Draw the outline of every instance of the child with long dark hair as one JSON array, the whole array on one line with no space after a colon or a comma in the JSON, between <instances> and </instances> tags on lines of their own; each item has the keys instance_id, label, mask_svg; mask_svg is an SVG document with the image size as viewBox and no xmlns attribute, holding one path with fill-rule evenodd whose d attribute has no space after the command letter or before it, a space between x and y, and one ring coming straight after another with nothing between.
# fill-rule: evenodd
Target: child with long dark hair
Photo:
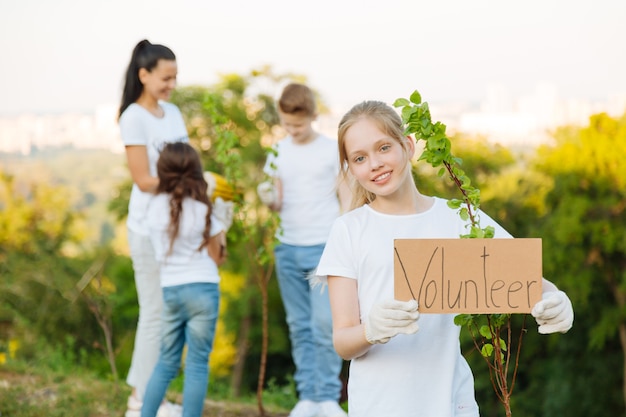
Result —
<instances>
[{"instance_id":1,"label":"child with long dark hair","mask_svg":"<svg viewBox=\"0 0 626 417\"><path fill-rule=\"evenodd\" d=\"M149 202L147 213L147 222L151 240L159 266L163 300L161 345L159 358L148 383L141 412L142 417L155 417L169 385L179 370L184 346L188 345L184 368L183 417L201 417L208 384L208 362L213 343L219 307L219 277L218 267L225 259L225 227L212 213L212 206L207 193L207 187L198 153L186 142L167 143L161 152L157 165L159 182L155 195Z\"/></svg>"}]
</instances>

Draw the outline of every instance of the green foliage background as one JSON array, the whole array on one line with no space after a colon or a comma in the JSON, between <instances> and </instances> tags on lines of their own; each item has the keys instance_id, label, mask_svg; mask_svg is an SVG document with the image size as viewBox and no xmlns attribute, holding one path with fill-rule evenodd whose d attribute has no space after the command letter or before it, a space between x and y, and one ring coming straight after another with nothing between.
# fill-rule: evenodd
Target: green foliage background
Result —
<instances>
[{"instance_id":1,"label":"green foliage background","mask_svg":"<svg viewBox=\"0 0 626 417\"><path fill-rule=\"evenodd\" d=\"M573 328L566 335L538 335L532 318L527 319L528 332L524 338L518 379L512 399L513 416L555 416L624 415L624 379L626 338L626 116L616 118L603 114L593 116L584 128L565 126L554 133L554 142L523 153L458 133L451 137L454 155L463 158L463 168L481 192L481 207L515 236L543 238L544 275L571 296L576 316ZM129 180L123 157L61 150L31 159L3 155L0 179L0 354L7 353L8 340L19 340L18 357L35 362L50 351L66 353L76 366L92 369L104 378L124 379L132 350L137 311L132 268L124 246L123 221L128 200ZM222 372L212 375L211 387L227 386L232 395L246 395L256 390L261 343L261 300L258 280L271 258L272 217L256 198L255 187L263 178L264 148L280 136L273 100L286 80L306 81L301 75L273 73L272 68L262 68L243 75L227 74L213 86L190 86L177 89L172 100L179 105L185 117L192 142L201 152L206 168L225 175L239 191L235 224L228 234L230 257L224 269L224 308L219 326L226 354L218 354ZM293 370L288 335L275 278L268 282L269 346L266 383L288 387ZM463 349L475 374L478 404L484 417L499 416L501 411L479 353L473 350L469 336L462 332ZM448 197L457 197L455 189L424 164L415 164L414 173L420 192ZM106 339L96 313L107 319L112 332L113 364L107 359ZM214 139L228 134L234 145L224 149ZM83 279L89 270L95 271L90 280Z\"/></svg>"}]
</instances>

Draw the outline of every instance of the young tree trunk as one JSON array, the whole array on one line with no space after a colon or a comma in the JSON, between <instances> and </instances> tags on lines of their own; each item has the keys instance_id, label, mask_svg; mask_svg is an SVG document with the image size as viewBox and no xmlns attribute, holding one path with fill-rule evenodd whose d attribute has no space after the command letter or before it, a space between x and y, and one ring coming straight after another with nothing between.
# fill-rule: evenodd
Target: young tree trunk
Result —
<instances>
[{"instance_id":1,"label":"young tree trunk","mask_svg":"<svg viewBox=\"0 0 626 417\"><path fill-rule=\"evenodd\" d=\"M240 323L237 346L237 356L231 379L231 391L234 397L239 397L241 393L241 388L243 377L243 372L245 368L245 362L249 346L249 336L251 325L251 318L248 314L246 317L243 317Z\"/></svg>"},{"instance_id":2,"label":"young tree trunk","mask_svg":"<svg viewBox=\"0 0 626 417\"><path fill-rule=\"evenodd\" d=\"M624 365L623 370L623 384L622 388L624 401L626 404L626 323L622 322L618 326L618 330L623 356L623 361ZM616 280L610 279L609 284L613 293L613 295L620 310L624 309L626 305L626 295L621 291L620 287L616 284ZM622 261L622 267L626 266ZM610 278L613 278L612 274Z\"/></svg>"},{"instance_id":3,"label":"young tree trunk","mask_svg":"<svg viewBox=\"0 0 626 417\"><path fill-rule=\"evenodd\" d=\"M257 390L257 401L260 417L265 417L265 411L263 405L263 399L262 397L266 371L267 362L268 340L268 292L267 287L268 279L263 278L259 285L262 298L262 346L258 379Z\"/></svg>"},{"instance_id":4,"label":"young tree trunk","mask_svg":"<svg viewBox=\"0 0 626 417\"><path fill-rule=\"evenodd\" d=\"M624 402L626 405L626 324L623 323L619 325L619 339L622 346L622 354L623 358L622 362L624 363L624 369L622 370L624 382L622 386L622 393L624 396Z\"/></svg>"}]
</instances>

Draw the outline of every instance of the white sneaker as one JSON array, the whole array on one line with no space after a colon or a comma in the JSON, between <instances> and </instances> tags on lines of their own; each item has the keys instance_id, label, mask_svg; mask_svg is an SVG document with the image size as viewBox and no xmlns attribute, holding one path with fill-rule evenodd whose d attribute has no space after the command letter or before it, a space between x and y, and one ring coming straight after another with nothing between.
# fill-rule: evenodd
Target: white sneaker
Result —
<instances>
[{"instance_id":1,"label":"white sneaker","mask_svg":"<svg viewBox=\"0 0 626 417\"><path fill-rule=\"evenodd\" d=\"M159 408L157 412L157 417L182 417L182 406L180 405L168 402L164 402Z\"/></svg>"},{"instance_id":2,"label":"white sneaker","mask_svg":"<svg viewBox=\"0 0 626 417\"><path fill-rule=\"evenodd\" d=\"M173 403L167 402L162 403L157 412L157 417L182 417L182 406ZM125 417L141 417L141 408L143 404L141 401L137 400L134 396L129 396L127 403L127 409L125 413Z\"/></svg>"},{"instance_id":3,"label":"white sneaker","mask_svg":"<svg viewBox=\"0 0 626 417\"><path fill-rule=\"evenodd\" d=\"M132 395L128 397L127 404L127 409L125 413L125 417L140 417L141 413L142 402L138 400L133 396Z\"/></svg>"},{"instance_id":4,"label":"white sneaker","mask_svg":"<svg viewBox=\"0 0 626 417\"><path fill-rule=\"evenodd\" d=\"M317 417L319 409L318 403L314 402L310 400L300 400L296 405L290 412L289 417Z\"/></svg>"},{"instance_id":5,"label":"white sneaker","mask_svg":"<svg viewBox=\"0 0 626 417\"><path fill-rule=\"evenodd\" d=\"M318 417L347 417L348 415L340 406L337 402L330 400L329 401L325 401L318 403L319 411Z\"/></svg>"}]
</instances>

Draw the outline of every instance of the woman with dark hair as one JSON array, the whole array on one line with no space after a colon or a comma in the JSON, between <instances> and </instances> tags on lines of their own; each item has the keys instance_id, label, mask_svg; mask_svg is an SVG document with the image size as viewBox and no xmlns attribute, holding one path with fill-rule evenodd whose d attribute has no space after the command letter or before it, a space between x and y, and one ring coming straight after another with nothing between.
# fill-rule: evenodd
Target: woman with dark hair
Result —
<instances>
[{"instance_id":1,"label":"woman with dark hair","mask_svg":"<svg viewBox=\"0 0 626 417\"><path fill-rule=\"evenodd\" d=\"M160 269L160 283L163 295L162 329L160 355L146 389L140 417L155 417L171 381L178 373L184 346L187 345L184 373L183 404L183 417L201 417L208 384L208 362L213 343L219 308L219 277L218 267L225 259L225 226L214 216L198 153L187 143L176 142L164 146L157 164L159 183L155 195L148 205L147 222L151 240Z\"/></svg>"},{"instance_id":2,"label":"woman with dark hair","mask_svg":"<svg viewBox=\"0 0 626 417\"><path fill-rule=\"evenodd\" d=\"M128 165L133 182L127 218L128 240L133 266L139 306L139 313L133 354L127 382L132 388L125 417L139 417L145 389L158 358L161 327L162 293L159 281L159 268L150 239L146 219L148 203L159 183L156 166L160 151L166 143L179 142L188 142L188 135L181 112L174 104L167 102L176 84L177 72L176 56L168 47L151 43L147 40L142 40L135 46L126 73L119 114L120 133L125 147ZM159 412L159 417L178 417L181 412L180 407L164 402Z\"/></svg>"}]
</instances>

